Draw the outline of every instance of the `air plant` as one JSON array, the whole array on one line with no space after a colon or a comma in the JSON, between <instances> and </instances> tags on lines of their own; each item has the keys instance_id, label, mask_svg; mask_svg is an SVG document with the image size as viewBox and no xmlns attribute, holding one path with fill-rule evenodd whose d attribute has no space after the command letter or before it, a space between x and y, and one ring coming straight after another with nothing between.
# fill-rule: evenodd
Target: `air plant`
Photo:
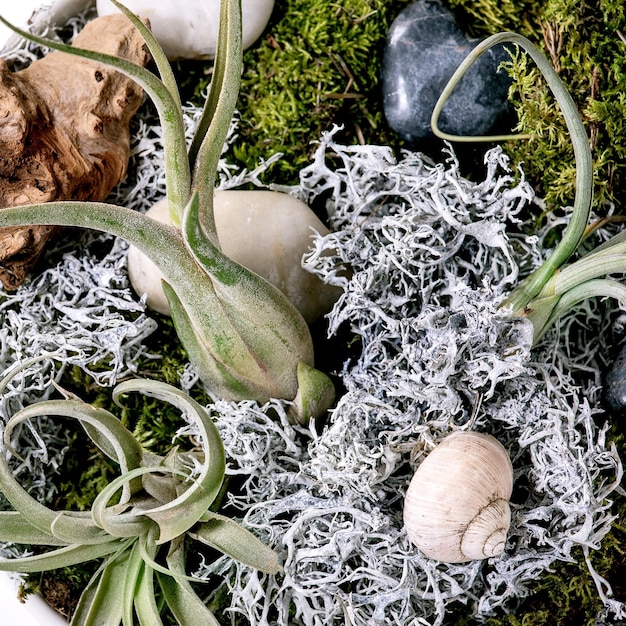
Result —
<instances>
[{"instance_id":1,"label":"air plant","mask_svg":"<svg viewBox=\"0 0 626 626\"><path fill-rule=\"evenodd\" d=\"M334 399L334 386L327 376L315 369L312 339L305 320L277 288L222 253L216 231L213 213L213 199L216 171L238 96L242 60L241 43L241 8L239 0L221 0L218 45L211 84L194 138L187 150L180 97L172 70L163 51L150 31L137 16L113 0L143 35L160 75L113 56L76 48L35 36L16 28L0 17L0 21L31 41L66 53L78 55L131 77L146 91L155 104L163 131L167 194L171 225L161 224L140 213L107 203L83 202L57 202L14 207L0 211L0 226L31 224L42 224L93 228L124 238L151 259L165 276L163 286L177 333L200 377L214 394L228 400L254 399L262 403L272 398L292 401L293 419L305 422L324 413Z\"/></svg>"},{"instance_id":2,"label":"air plant","mask_svg":"<svg viewBox=\"0 0 626 626\"><path fill-rule=\"evenodd\" d=\"M551 325L562 315L583 300L594 296L612 297L626 304L626 286L608 275L626 272L626 232L621 232L572 263L566 265L578 250L581 242L594 228L588 225L593 189L592 157L588 137L575 104L562 80L540 50L526 38L516 33L505 32L488 37L475 48L455 71L433 110L431 122L434 132L443 139L454 141L473 141L480 140L497 141L524 138L524 135L506 135L483 137L459 137L442 132L438 127L438 119L446 101L465 73L478 57L494 46L507 43L515 44L527 52L539 68L561 109L572 141L576 165L576 189L570 220L558 244L541 266L532 273L511 292L503 304L512 314L530 319L533 325L533 342L537 342Z\"/></svg>"},{"instance_id":3,"label":"air plant","mask_svg":"<svg viewBox=\"0 0 626 626\"><path fill-rule=\"evenodd\" d=\"M95 407L64 391L64 399L41 401L20 410L7 421L3 435L4 448L14 455L20 425L41 416L69 418L78 421L98 449L119 466L122 473L97 495L89 511L55 511L34 499L19 484L4 453L0 457L0 489L15 510L0 512L0 541L47 548L39 553L0 561L0 570L29 573L55 569L97 559L104 559L81 596L71 622L73 626L135 624L135 614L141 624L162 625L157 597L162 597L180 626L212 625L219 623L193 589L189 581L197 580L186 573L186 545L190 537L243 563L267 573L280 572L277 555L254 535L233 520L212 510L219 502L225 474L225 456L220 436L208 412L191 398L172 386L158 381L129 380L114 387L113 399L120 407L122 395L136 392L168 402L181 411L195 428L200 444L184 452L176 445L164 457L146 451L116 416L104 409ZM0 382L0 394L16 373L40 359L34 358L15 367Z\"/></svg>"}]
</instances>

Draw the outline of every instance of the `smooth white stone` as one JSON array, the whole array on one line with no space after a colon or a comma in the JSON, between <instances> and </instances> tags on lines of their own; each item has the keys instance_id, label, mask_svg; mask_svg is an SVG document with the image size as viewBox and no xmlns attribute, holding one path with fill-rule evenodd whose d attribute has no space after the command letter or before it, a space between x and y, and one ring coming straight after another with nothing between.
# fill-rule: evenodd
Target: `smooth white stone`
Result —
<instances>
[{"instance_id":1,"label":"smooth white stone","mask_svg":"<svg viewBox=\"0 0 626 626\"><path fill-rule=\"evenodd\" d=\"M311 241L315 232L325 236L329 231L306 204L287 194L261 190L224 190L215 193L214 211L217 233L223 252L237 262L260 275L280 289L300 312L307 322L311 322L328 312L340 294L340 288L328 285L302 267L301 260L304 254L311 249ZM169 314L169 307L161 286L162 274L152 261L131 245L128 254L128 270L131 283L138 296L146 295L146 303L152 309L163 314ZM159 221L169 224L169 213L166 200L162 200L154 205L146 214Z\"/></svg>"},{"instance_id":2,"label":"smooth white stone","mask_svg":"<svg viewBox=\"0 0 626 626\"><path fill-rule=\"evenodd\" d=\"M150 20L152 31L170 60L208 58L215 56L218 28L218 21L220 4L219 0L125 0L124 5L138 15ZM260 36L270 19L275 0L242 0L242 11L243 49L250 47ZM96 6L99 16L119 12L109 0L97 0Z\"/></svg>"},{"instance_id":3,"label":"smooth white stone","mask_svg":"<svg viewBox=\"0 0 626 626\"><path fill-rule=\"evenodd\" d=\"M65 24L69 18L76 15L93 3L93 0L3 0L0 4L0 15L15 26L39 34L49 25L56 26ZM21 37L4 25L0 23L0 56L17 46Z\"/></svg>"}]
</instances>

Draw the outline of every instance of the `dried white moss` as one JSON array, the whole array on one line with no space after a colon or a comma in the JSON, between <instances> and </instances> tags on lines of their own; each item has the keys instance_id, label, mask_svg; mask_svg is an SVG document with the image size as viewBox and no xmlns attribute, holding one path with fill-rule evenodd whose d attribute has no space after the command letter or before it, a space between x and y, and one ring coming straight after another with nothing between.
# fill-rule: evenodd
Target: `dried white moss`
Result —
<instances>
[{"instance_id":1,"label":"dried white moss","mask_svg":"<svg viewBox=\"0 0 626 626\"><path fill-rule=\"evenodd\" d=\"M274 545L284 559L284 576L268 577L222 560L203 571L225 574L233 613L247 616L253 624L309 625L352 624L443 624L450 609L464 603L478 621L501 610L511 610L528 592L529 585L556 561L572 560L572 548L596 549L611 526L610 498L621 478L621 464L615 449L606 442L606 427L597 425L597 381L593 358L577 364L567 352L586 351L590 332L596 339L603 319L596 303L582 310L587 330L571 315L560 327L571 332L569 348L556 330L531 354L528 322L504 316L497 306L519 277L541 261L540 238L506 235L516 231L516 216L532 195L526 183L514 183L501 150L487 153L485 180L476 184L463 179L453 158L436 166L409 152L396 161L388 148L337 146L330 133L324 137L313 164L302 172L300 188L293 191L306 201L328 196L326 204L334 232L318 240L305 265L329 282L342 286L345 291L329 317L331 333L346 323L361 340L361 357L345 366L342 380L347 388L325 426L302 433L288 425L279 406L217 404L219 424L231 463L229 471L248 476L240 493L229 497L245 514L246 523ZM443 434L462 426L494 434L508 449L514 464L517 487L513 497L513 521L505 553L499 557L463 565L446 565L424 558L410 545L402 528L402 498L415 463ZM625 606L600 587L607 620L626 617ZM349 279L340 271L352 267Z\"/></svg>"}]
</instances>

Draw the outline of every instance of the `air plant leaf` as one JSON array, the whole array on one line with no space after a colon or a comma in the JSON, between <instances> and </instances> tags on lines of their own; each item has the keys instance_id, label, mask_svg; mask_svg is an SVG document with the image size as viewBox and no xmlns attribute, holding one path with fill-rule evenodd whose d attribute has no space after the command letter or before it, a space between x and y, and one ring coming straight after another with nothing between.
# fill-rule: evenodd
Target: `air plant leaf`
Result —
<instances>
[{"instance_id":1,"label":"air plant leaf","mask_svg":"<svg viewBox=\"0 0 626 626\"><path fill-rule=\"evenodd\" d=\"M168 503L143 512L158 524L161 533L157 543L163 543L183 534L204 514L220 492L225 472L225 458L223 446L219 433L207 411L199 404L181 391L171 386L155 381L139 381L131 380L119 384L114 391L114 399L118 402L120 396L131 391L139 391L146 395L166 401L185 413L188 419L193 422L198 429L204 452L204 461L197 476L192 476L190 487L180 496Z\"/></svg>"},{"instance_id":2,"label":"air plant leaf","mask_svg":"<svg viewBox=\"0 0 626 626\"><path fill-rule=\"evenodd\" d=\"M167 562L172 575L170 576L157 572L157 579L169 609L179 623L192 625L201 624L208 626L219 626L219 622L193 590L187 579L185 567L185 556L184 543L181 539L172 543L167 557Z\"/></svg>"},{"instance_id":3,"label":"air plant leaf","mask_svg":"<svg viewBox=\"0 0 626 626\"><path fill-rule=\"evenodd\" d=\"M139 571L134 594L134 604L138 619L140 624L159 626L163 623L160 616L156 601L154 590L155 581L154 578L154 570L150 563L156 556L157 548L150 532L140 538L139 544L140 552L145 552L148 558L142 556L142 566Z\"/></svg>"},{"instance_id":4,"label":"air plant leaf","mask_svg":"<svg viewBox=\"0 0 626 626\"><path fill-rule=\"evenodd\" d=\"M205 104L189 150L189 163L193 173L192 178L200 198L200 224L205 237L219 247L213 212L213 196L215 175L221 152L215 148L224 144L235 109L239 92L242 69L242 41L241 4L239 0L224 0L220 5L220 10L218 40L220 44L217 49L213 71L213 76Z\"/></svg>"},{"instance_id":5,"label":"air plant leaf","mask_svg":"<svg viewBox=\"0 0 626 626\"><path fill-rule=\"evenodd\" d=\"M584 235L590 213L593 187L593 173L591 152L588 137L575 104L564 83L542 52L529 40L521 35L511 32L503 32L491 36L479 43L459 66L449 81L434 107L431 123L434 132L441 138L452 140L498 140L515 138L515 135L494 137L471 137L461 138L441 132L437 124L439 116L446 101L460 80L474 62L490 48L503 43L513 43L525 50L531 57L541 72L560 107L572 140L576 163L576 192L571 219L559 243L544 264L522 282L509 296L505 304L511 308L515 314L520 314L527 303L540 292L545 283L562 264L568 260L578 247Z\"/></svg>"},{"instance_id":6,"label":"air plant leaf","mask_svg":"<svg viewBox=\"0 0 626 626\"><path fill-rule=\"evenodd\" d=\"M137 583L143 564L139 542L135 542L129 553L124 574L125 580L121 598L122 602L122 623L132 625L134 622L134 602Z\"/></svg>"},{"instance_id":7,"label":"air plant leaf","mask_svg":"<svg viewBox=\"0 0 626 626\"><path fill-rule=\"evenodd\" d=\"M120 601L124 596L125 590L128 584L132 587L133 581L127 581L128 566L132 551L124 550L111 556L96 573L83 592L72 619L72 626L119 626L124 613L124 604Z\"/></svg>"},{"instance_id":8,"label":"air plant leaf","mask_svg":"<svg viewBox=\"0 0 626 626\"><path fill-rule=\"evenodd\" d=\"M180 155L186 153L186 144L182 114L178 95L173 96L165 84L150 71L125 59L99 52L75 47L53 40L40 37L18 28L7 21L0 14L0 22L24 38L40 45L89 60L116 70L138 83L151 98L157 110L162 126L168 200L173 210L181 210L188 200L191 176L187 159L181 159Z\"/></svg>"},{"instance_id":9,"label":"air plant leaf","mask_svg":"<svg viewBox=\"0 0 626 626\"><path fill-rule=\"evenodd\" d=\"M233 520L220 514L210 512L205 516L206 520L197 527L190 536L205 544L217 549L235 560L261 571L272 574L276 574L282 570L275 552L262 542L254 535Z\"/></svg>"},{"instance_id":10,"label":"air plant leaf","mask_svg":"<svg viewBox=\"0 0 626 626\"><path fill-rule=\"evenodd\" d=\"M92 440L105 455L120 465L123 471L140 466L143 452L141 447L127 428L122 424L118 418L105 409L95 407L79 400L53 400L38 403L25 408L17 413L7 422L4 432L4 445L10 448L10 438L13 431L18 425L27 420L42 416L57 416L75 419L81 423Z\"/></svg>"},{"instance_id":11,"label":"air plant leaf","mask_svg":"<svg viewBox=\"0 0 626 626\"><path fill-rule=\"evenodd\" d=\"M32 524L18 511L0 511L0 542L10 542L29 545L31 544L57 546L62 546L67 543L51 534L41 530Z\"/></svg>"},{"instance_id":12,"label":"air plant leaf","mask_svg":"<svg viewBox=\"0 0 626 626\"><path fill-rule=\"evenodd\" d=\"M486 140L505 140L519 137L515 135L492 137L457 137L441 132L436 124L446 101L460 80L477 58L493 46L504 43L513 43L526 51L539 68L561 109L571 138L576 162L576 192L571 219L558 244L543 264L511 292L503 305L511 310L513 315L526 316L533 324L533 342L537 342L556 319L580 302L591 297L613 297L626 304L626 287L614 280L605 277L611 274L626 272L626 233L622 232L573 263L566 264L577 250L586 233L591 206L593 183L592 160L588 137L574 102L561 79L545 56L526 38L516 33L503 32L489 37L479 44L458 67L443 91L434 109L431 122L434 132L443 139L461 141Z\"/></svg>"},{"instance_id":13,"label":"air plant leaf","mask_svg":"<svg viewBox=\"0 0 626 626\"><path fill-rule=\"evenodd\" d=\"M145 452L127 429L110 412L95 408L65 393L66 399L45 401L18 411L7 423L4 439L9 440L16 427L28 419L42 415L62 415L86 424L104 452L120 465L121 474L107 485L96 497L89 511L54 511L33 499L19 484L8 464L12 448L0 456L0 488L16 511L0 511L0 541L25 543L52 547L49 551L25 557L0 560L0 570L30 573L63 567L106 557L81 596L72 624L81 626L133 624L136 616L140 623L155 626L163 623L155 594L157 584L162 588L168 605L182 626L217 623L189 584L194 578L185 573L183 545L186 536L197 538L252 566L273 573L279 571L276 554L252 534L229 519L208 509L222 493L225 471L225 456L221 438L207 410L181 390L159 381L127 380L114 387L113 399L120 407L125 394L136 392L167 402L178 408L193 425L202 450L180 451L177 445L164 456ZM11 378L26 366L17 366L0 381L0 391L7 387ZM166 566L157 559L161 544L170 542ZM111 506L110 501L120 491L127 496ZM158 474L161 480L150 482L143 479ZM151 490L142 488L146 481Z\"/></svg>"},{"instance_id":14,"label":"air plant leaf","mask_svg":"<svg viewBox=\"0 0 626 626\"><path fill-rule=\"evenodd\" d=\"M611 279L590 279L568 289L563 295L540 297L535 298L527 307L525 315L533 324L533 342L536 343L556 320L576 305L583 301L593 297L610 297L619 301L626 307L626 285Z\"/></svg>"},{"instance_id":15,"label":"air plant leaf","mask_svg":"<svg viewBox=\"0 0 626 626\"><path fill-rule=\"evenodd\" d=\"M46 553L30 556L0 560L0 571L8 571L26 573L39 572L66 567L93 560L115 553L126 545L120 540L110 540L104 543L94 544L74 544L61 547Z\"/></svg>"},{"instance_id":16,"label":"air plant leaf","mask_svg":"<svg viewBox=\"0 0 626 626\"><path fill-rule=\"evenodd\" d=\"M23 516L24 520L45 534L61 539L68 543L74 539L86 544L99 544L108 541L109 537L88 517L77 515L61 514L40 503L25 491L14 476L9 465L5 454L0 454L0 489L15 510Z\"/></svg>"}]
</instances>

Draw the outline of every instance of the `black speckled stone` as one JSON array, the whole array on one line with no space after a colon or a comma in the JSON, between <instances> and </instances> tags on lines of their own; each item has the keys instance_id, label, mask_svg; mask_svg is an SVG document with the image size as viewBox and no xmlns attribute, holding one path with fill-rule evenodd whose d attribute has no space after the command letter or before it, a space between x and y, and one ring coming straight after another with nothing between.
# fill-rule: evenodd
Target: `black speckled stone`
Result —
<instances>
[{"instance_id":1,"label":"black speckled stone","mask_svg":"<svg viewBox=\"0 0 626 626\"><path fill-rule=\"evenodd\" d=\"M461 62L481 40L468 39L458 27L451 13L437 0L419 0L402 11L393 22L388 34L383 58L382 81L384 112L390 127L409 143L416 147L423 140L433 138L430 123L431 114L437 100L447 82ZM439 126L444 132L460 135L485 135L497 132L498 126L510 111L506 96L511 81L505 71L497 69L501 62L511 59L503 46L496 46L480 57L465 75L447 102L440 117Z\"/></svg>"},{"instance_id":2,"label":"black speckled stone","mask_svg":"<svg viewBox=\"0 0 626 626\"><path fill-rule=\"evenodd\" d=\"M603 399L609 410L617 416L623 416L626 412L626 344L624 344L617 356L606 373L603 390Z\"/></svg>"}]
</instances>

